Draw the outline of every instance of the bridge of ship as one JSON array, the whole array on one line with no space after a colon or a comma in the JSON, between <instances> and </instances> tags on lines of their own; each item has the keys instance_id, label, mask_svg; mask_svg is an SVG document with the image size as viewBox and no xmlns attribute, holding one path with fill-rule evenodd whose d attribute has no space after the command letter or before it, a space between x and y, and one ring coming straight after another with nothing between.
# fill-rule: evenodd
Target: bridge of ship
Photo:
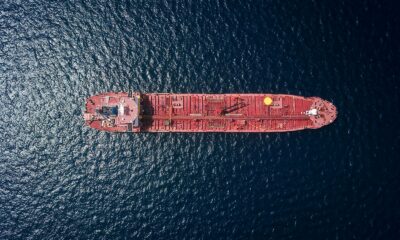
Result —
<instances>
[{"instance_id":1,"label":"bridge of ship","mask_svg":"<svg viewBox=\"0 0 400 240\"><path fill-rule=\"evenodd\" d=\"M95 107L94 112L94 114L86 114L85 119L89 121L94 119L98 119L102 121L102 127L128 126L128 128L135 127L139 127L139 118L140 96L132 96L134 97L115 95L98 97L89 100L89 105L87 108Z\"/></svg>"}]
</instances>

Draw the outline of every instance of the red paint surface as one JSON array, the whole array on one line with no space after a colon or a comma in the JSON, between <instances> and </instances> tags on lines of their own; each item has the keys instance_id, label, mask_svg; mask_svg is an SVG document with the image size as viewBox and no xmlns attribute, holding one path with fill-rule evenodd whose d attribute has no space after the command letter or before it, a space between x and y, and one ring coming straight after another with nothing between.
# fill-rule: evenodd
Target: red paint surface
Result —
<instances>
[{"instance_id":1,"label":"red paint surface","mask_svg":"<svg viewBox=\"0 0 400 240\"><path fill-rule=\"evenodd\" d=\"M317 97L304 98L300 96L276 94L164 94L160 93L142 94L135 93L130 97L138 102L138 106L132 101L128 101L128 93L118 92L120 93L105 93L90 97L86 102L85 121L86 125L99 130L115 132L280 132L302 130L307 128L316 129L335 121L336 115L336 109L333 104ZM124 110L119 112L117 116L104 116L98 112L103 106L112 107L121 105ZM266 96L273 99L272 105L266 106L263 101ZM139 124L136 128L133 124L130 128L129 123L137 116ZM305 113L312 109L317 109L318 114L314 116Z\"/></svg>"}]
</instances>

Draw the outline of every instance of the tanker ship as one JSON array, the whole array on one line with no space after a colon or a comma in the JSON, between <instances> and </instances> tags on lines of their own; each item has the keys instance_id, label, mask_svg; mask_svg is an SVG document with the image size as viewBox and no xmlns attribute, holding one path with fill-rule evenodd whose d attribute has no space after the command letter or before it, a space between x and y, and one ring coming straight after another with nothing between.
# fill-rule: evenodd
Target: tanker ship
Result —
<instances>
[{"instance_id":1,"label":"tanker ship","mask_svg":"<svg viewBox=\"0 0 400 240\"><path fill-rule=\"evenodd\" d=\"M84 114L85 125L98 130L112 132L237 132L284 132L320 128L331 123L336 119L337 113L336 107L331 103L318 97L306 97L283 94L185 94L159 93L108 92L89 97L86 101L86 108Z\"/></svg>"}]
</instances>

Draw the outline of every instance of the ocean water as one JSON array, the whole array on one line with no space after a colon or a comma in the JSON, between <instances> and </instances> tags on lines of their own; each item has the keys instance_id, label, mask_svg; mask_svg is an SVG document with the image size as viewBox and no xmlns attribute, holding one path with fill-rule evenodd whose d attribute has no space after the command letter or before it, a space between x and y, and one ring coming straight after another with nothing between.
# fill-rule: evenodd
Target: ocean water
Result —
<instances>
[{"instance_id":1,"label":"ocean water","mask_svg":"<svg viewBox=\"0 0 400 240\"><path fill-rule=\"evenodd\" d=\"M0 0L0 239L363 239L400 239L400 172L399 89L400 19L395 1L251 1L126 1L82 0L60 1L34 0ZM95 131L84 126L82 117L85 97L105 91L126 91L130 89L141 92L212 93L287 93L308 96L318 96L333 102L340 113L334 123L318 130L273 134L232 134L210 133L180 134L113 134Z\"/></svg>"}]
</instances>

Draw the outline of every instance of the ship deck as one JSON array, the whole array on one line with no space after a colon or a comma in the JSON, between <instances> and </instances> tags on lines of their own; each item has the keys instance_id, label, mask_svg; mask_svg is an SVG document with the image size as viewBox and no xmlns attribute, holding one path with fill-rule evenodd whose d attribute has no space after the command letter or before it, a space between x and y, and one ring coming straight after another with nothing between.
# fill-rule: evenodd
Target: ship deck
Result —
<instances>
[{"instance_id":1,"label":"ship deck","mask_svg":"<svg viewBox=\"0 0 400 240\"><path fill-rule=\"evenodd\" d=\"M313 127L313 123L308 116L304 115L305 111L309 110L313 102L312 98L304 98L299 96L287 95L259 94L142 94L141 131L148 132L279 132L299 130ZM273 99L273 103L269 106L264 105L264 99L267 96Z\"/></svg>"},{"instance_id":2,"label":"ship deck","mask_svg":"<svg viewBox=\"0 0 400 240\"><path fill-rule=\"evenodd\" d=\"M318 97L311 97L305 98L300 96L279 94L179 94L157 93L144 94L119 92L106 92L87 98L84 117L86 125L96 129L112 132L281 132L301 130L308 128L313 129L322 127L334 121L337 115L336 108L333 104Z\"/></svg>"}]
</instances>

